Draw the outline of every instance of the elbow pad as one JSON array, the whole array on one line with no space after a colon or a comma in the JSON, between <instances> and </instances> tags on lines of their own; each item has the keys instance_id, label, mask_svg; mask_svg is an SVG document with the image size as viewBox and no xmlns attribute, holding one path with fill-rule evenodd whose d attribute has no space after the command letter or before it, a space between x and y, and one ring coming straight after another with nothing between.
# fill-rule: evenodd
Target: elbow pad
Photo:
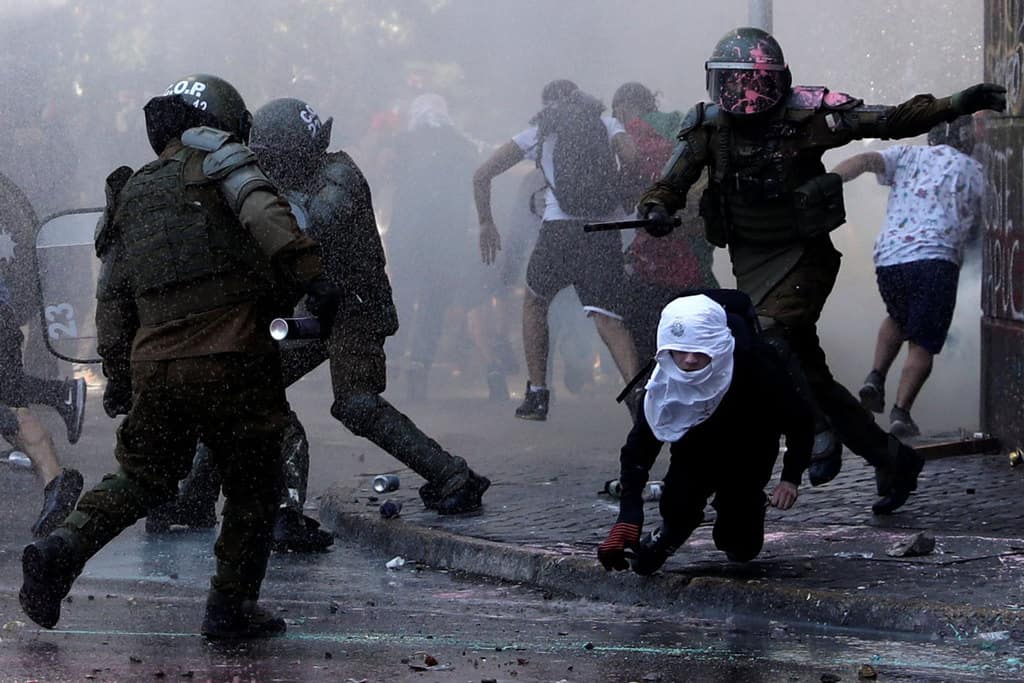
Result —
<instances>
[{"instance_id":1,"label":"elbow pad","mask_svg":"<svg viewBox=\"0 0 1024 683\"><path fill-rule=\"evenodd\" d=\"M207 127L187 129L182 135L182 144L207 152L202 165L204 176L211 180L219 181L222 194L235 214L238 215L245 200L255 190L267 190L277 193L276 188L259 167L254 153L245 145L233 141L230 133Z\"/></svg>"}]
</instances>

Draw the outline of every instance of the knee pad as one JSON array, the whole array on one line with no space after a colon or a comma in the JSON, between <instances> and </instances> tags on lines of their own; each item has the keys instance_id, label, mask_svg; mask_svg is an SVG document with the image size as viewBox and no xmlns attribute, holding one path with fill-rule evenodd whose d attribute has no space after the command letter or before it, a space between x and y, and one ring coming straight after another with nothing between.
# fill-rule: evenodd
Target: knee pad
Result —
<instances>
[{"instance_id":1,"label":"knee pad","mask_svg":"<svg viewBox=\"0 0 1024 683\"><path fill-rule=\"evenodd\" d=\"M373 423L377 414L384 407L384 402L378 394L355 394L338 398L332 403L330 413L355 435L364 437L371 432Z\"/></svg>"}]
</instances>

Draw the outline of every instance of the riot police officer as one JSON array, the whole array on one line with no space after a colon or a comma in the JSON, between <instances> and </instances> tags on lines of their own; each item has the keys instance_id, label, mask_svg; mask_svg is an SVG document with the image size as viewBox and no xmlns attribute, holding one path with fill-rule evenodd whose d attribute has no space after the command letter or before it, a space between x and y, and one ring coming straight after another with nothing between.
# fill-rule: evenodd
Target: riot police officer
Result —
<instances>
[{"instance_id":1,"label":"riot police officer","mask_svg":"<svg viewBox=\"0 0 1024 683\"><path fill-rule=\"evenodd\" d=\"M301 233L288 206L259 167L246 143L252 117L234 86L215 76L199 74L182 78L145 106L147 129L157 159L133 173L123 167L108 178L108 205L95 242L103 265L97 292L99 348L108 382L103 404L109 415L127 414L116 435L119 469L82 497L75 511L50 536L26 547L22 557L24 580L19 596L23 609L37 624L51 629L59 619L61 602L88 559L157 502L171 499L190 466L198 439L212 446L226 491L222 530L215 547L216 572L212 580L201 631L209 638L261 637L283 633L285 622L256 606L270 550L270 534L280 492L280 445L288 412L278 352L266 333L270 319L293 306L304 291L308 307L329 325L339 300L338 290L323 277L316 243Z\"/></svg>"},{"instance_id":2,"label":"riot police officer","mask_svg":"<svg viewBox=\"0 0 1024 683\"><path fill-rule=\"evenodd\" d=\"M251 144L261 166L289 200L303 230L321 245L325 273L345 294L334 325L323 340L284 347L281 357L287 387L329 359L334 399L330 413L356 435L367 438L427 480L418 492L425 506L445 515L478 509L490 480L471 471L463 458L451 455L380 395L386 387L384 340L397 331L398 322L368 184L354 161L343 151L327 152L333 119L322 120L308 103L291 97L267 102L254 116ZM300 513L306 496L308 469L308 445L304 431L293 412L284 454L286 486L274 534L275 550L314 551L326 549L333 539ZM217 489L202 476L190 476L183 486L173 522L189 525L209 520ZM206 456L200 453L195 468L203 470Z\"/></svg>"},{"instance_id":3,"label":"riot police officer","mask_svg":"<svg viewBox=\"0 0 1024 683\"><path fill-rule=\"evenodd\" d=\"M823 152L861 138L901 138L925 133L936 124L982 109L1002 110L1005 106L1005 88L981 83L944 99L920 94L897 106L867 106L861 100L820 87L794 87L780 46L771 35L757 28L738 28L720 39L706 65L707 87L712 103L695 105L683 121L676 150L661 179L641 198L638 208L644 217L667 217L685 205L687 191L708 167L710 184L700 201L708 241L729 250L738 286L753 299L769 340L783 354L798 385L817 407L817 435L810 475L813 485L829 481L839 472L841 448L832 435L875 467L880 498L873 507L875 514L887 514L902 506L915 488L923 460L917 453L881 430L867 411L833 378L818 340L816 324L839 270L840 258L828 235L845 220L840 177L826 172L821 160Z\"/></svg>"}]
</instances>

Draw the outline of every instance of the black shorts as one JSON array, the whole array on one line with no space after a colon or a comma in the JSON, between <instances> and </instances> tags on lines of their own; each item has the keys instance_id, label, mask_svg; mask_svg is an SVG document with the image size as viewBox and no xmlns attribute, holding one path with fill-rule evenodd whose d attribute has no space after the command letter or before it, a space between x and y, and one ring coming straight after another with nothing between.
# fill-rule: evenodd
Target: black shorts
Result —
<instances>
[{"instance_id":1,"label":"black shorts","mask_svg":"<svg viewBox=\"0 0 1024 683\"><path fill-rule=\"evenodd\" d=\"M583 233L584 221L547 221L542 224L537 242L531 254L527 268L526 283L531 292L541 299L550 302L559 291L573 285L584 310L607 315L621 320L623 314L621 302L625 277L621 235L616 231Z\"/></svg>"},{"instance_id":2,"label":"black shorts","mask_svg":"<svg viewBox=\"0 0 1024 683\"><path fill-rule=\"evenodd\" d=\"M933 354L938 354L943 347L952 319L956 301L959 268L956 264L943 260L924 260L876 268L877 283L889 317L898 325L905 338Z\"/></svg>"}]
</instances>

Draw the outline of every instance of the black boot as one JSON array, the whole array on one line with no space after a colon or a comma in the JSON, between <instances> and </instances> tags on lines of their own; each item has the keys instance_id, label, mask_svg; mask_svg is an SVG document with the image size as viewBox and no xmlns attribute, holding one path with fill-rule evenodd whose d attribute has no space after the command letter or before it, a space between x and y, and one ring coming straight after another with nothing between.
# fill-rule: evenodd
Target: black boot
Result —
<instances>
[{"instance_id":1,"label":"black boot","mask_svg":"<svg viewBox=\"0 0 1024 683\"><path fill-rule=\"evenodd\" d=\"M19 601L24 612L32 621L44 628L52 629L60 619L61 602L68 593L80 569L66 540L58 536L49 536L25 547L22 556L23 583L19 592Z\"/></svg>"},{"instance_id":2,"label":"black boot","mask_svg":"<svg viewBox=\"0 0 1024 683\"><path fill-rule=\"evenodd\" d=\"M47 536L62 523L67 516L74 508L82 491L84 483L81 473L74 469L64 468L56 477L47 484L44 490L44 504L37 520L33 525L31 530L35 538L42 538Z\"/></svg>"},{"instance_id":3,"label":"black boot","mask_svg":"<svg viewBox=\"0 0 1024 683\"><path fill-rule=\"evenodd\" d=\"M205 614L202 626L202 634L210 640L267 638L284 634L287 628L283 619L274 616L256 605L255 601L242 599L227 595L212 589L208 595Z\"/></svg>"},{"instance_id":4,"label":"black boot","mask_svg":"<svg viewBox=\"0 0 1024 683\"><path fill-rule=\"evenodd\" d=\"M333 535L322 529L317 521L289 508L280 508L276 518L273 533L272 549L276 552L290 552L303 553L326 552L333 543Z\"/></svg>"},{"instance_id":5,"label":"black boot","mask_svg":"<svg viewBox=\"0 0 1024 683\"><path fill-rule=\"evenodd\" d=\"M145 526L147 533L167 533L174 526L181 526L198 530L210 529L216 526L216 505L219 495L221 482L219 472L214 464L212 456L205 445L199 444L196 450L192 469L182 484L176 499L152 509L148 512Z\"/></svg>"},{"instance_id":6,"label":"black boot","mask_svg":"<svg viewBox=\"0 0 1024 683\"><path fill-rule=\"evenodd\" d=\"M429 483L422 486L419 490L420 496L426 508L435 510L442 515L463 513L479 509L482 504L482 497L489 487L491 483L489 479L471 472L466 483L452 493L446 496L438 496L436 487Z\"/></svg>"},{"instance_id":7,"label":"black boot","mask_svg":"<svg viewBox=\"0 0 1024 683\"><path fill-rule=\"evenodd\" d=\"M688 537L688 534L684 535L674 532L663 525L651 533L644 534L641 538L634 557L631 562L631 566L634 572L643 576L651 575L659 569L671 555L675 553Z\"/></svg>"},{"instance_id":8,"label":"black boot","mask_svg":"<svg viewBox=\"0 0 1024 683\"><path fill-rule=\"evenodd\" d=\"M531 384L527 381L527 387L523 402L515 411L515 417L522 419L540 421L546 421L549 408L550 393L548 389L533 390Z\"/></svg>"},{"instance_id":9,"label":"black boot","mask_svg":"<svg viewBox=\"0 0 1024 683\"><path fill-rule=\"evenodd\" d=\"M904 505L912 492L916 490L917 486L918 475L923 468L924 458L913 449L907 446L894 437L890 437L889 444L889 460L891 464L888 480L876 478L880 487L884 483L889 485L888 491L872 507L872 512L877 515L888 515Z\"/></svg>"}]
</instances>

